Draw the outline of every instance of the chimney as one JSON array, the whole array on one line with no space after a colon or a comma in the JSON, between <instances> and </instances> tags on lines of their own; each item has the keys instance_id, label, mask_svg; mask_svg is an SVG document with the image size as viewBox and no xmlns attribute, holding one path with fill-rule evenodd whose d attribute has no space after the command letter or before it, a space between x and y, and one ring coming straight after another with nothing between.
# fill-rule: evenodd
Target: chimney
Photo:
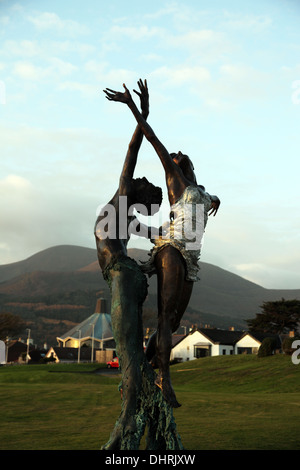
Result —
<instances>
[{"instance_id":1,"label":"chimney","mask_svg":"<svg viewBox=\"0 0 300 470\"><path fill-rule=\"evenodd\" d=\"M102 298L98 298L100 299L97 299L95 313L107 313L106 308L106 299Z\"/></svg>"}]
</instances>

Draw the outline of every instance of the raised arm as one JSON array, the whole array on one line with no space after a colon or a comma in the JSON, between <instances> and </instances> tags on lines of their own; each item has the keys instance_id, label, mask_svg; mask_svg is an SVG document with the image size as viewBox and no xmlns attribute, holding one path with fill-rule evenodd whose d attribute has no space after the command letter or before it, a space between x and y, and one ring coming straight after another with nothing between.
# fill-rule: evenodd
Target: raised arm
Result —
<instances>
[{"instance_id":1,"label":"raised arm","mask_svg":"<svg viewBox=\"0 0 300 470\"><path fill-rule=\"evenodd\" d=\"M124 163L120 177L120 193L123 193L122 187L127 184L123 181L124 178L129 179L133 178L134 171L136 166L138 153L142 142L143 136L143 132L138 124L130 141ZM143 83L141 79L138 84L140 91L139 96L140 96L142 116L146 120L149 114L149 95L147 86L147 82Z\"/></svg>"},{"instance_id":2,"label":"raised arm","mask_svg":"<svg viewBox=\"0 0 300 470\"><path fill-rule=\"evenodd\" d=\"M167 187L168 189L170 203L173 204L182 193L187 184L185 179L180 169L173 160L167 150L155 134L153 130L144 117L139 111L134 102L129 91L123 83L125 91L124 93L114 91L108 88L104 91L108 100L121 102L127 104L134 116L147 140L151 143L159 157L165 170ZM134 92L140 95L135 89Z\"/></svg>"}]
</instances>

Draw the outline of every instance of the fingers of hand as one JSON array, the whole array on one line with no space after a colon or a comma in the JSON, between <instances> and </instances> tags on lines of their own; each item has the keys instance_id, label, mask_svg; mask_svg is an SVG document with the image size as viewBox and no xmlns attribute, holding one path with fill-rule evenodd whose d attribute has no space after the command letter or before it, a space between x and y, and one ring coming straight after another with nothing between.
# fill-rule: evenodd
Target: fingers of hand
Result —
<instances>
[{"instance_id":1,"label":"fingers of hand","mask_svg":"<svg viewBox=\"0 0 300 470\"><path fill-rule=\"evenodd\" d=\"M103 90L106 95L106 98L109 100L113 100L115 97L117 93L115 92L111 93L107 92L109 91Z\"/></svg>"}]
</instances>

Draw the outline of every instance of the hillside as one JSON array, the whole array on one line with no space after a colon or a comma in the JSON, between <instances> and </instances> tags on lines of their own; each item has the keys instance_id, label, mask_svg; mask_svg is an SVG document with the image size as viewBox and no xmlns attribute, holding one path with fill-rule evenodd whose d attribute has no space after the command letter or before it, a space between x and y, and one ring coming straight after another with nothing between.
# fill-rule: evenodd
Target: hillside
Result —
<instances>
[{"instance_id":1,"label":"hillside","mask_svg":"<svg viewBox=\"0 0 300 470\"><path fill-rule=\"evenodd\" d=\"M0 266L0 310L18 314L31 323L39 338L48 329L47 337L53 341L70 322L77 323L94 312L97 293L109 299L108 285L104 282L98 263L95 249L67 245L48 248L20 262ZM192 296L183 323L187 326L194 324L208 324L222 328L233 326L239 329L246 329L245 319L252 318L260 311L260 306L264 301L271 300L300 298L300 290L270 290L248 281L243 278L211 264L201 262L200 282L195 283ZM154 326L156 313L156 275L149 280L149 293L144 306L147 326ZM128 254L138 261L147 259L148 255L146 250L131 249Z\"/></svg>"},{"instance_id":2,"label":"hillside","mask_svg":"<svg viewBox=\"0 0 300 470\"><path fill-rule=\"evenodd\" d=\"M200 467L205 450L219 463L218 457L224 459L224 451L244 451L248 461L250 450L268 450L268 457L278 455L269 451L300 450L299 431L300 410L299 403L300 379L299 368L292 363L290 356L280 354L263 358L252 355L242 355L207 357L171 366L172 383L182 406L174 411L177 427L186 450L199 451L195 469ZM0 435L0 450L30 450L64 450L76 451L97 450L106 442L120 412L120 395L118 389L120 374L111 373L98 364L61 364L29 365L25 367L2 367L0 374L1 418ZM253 452L253 466L257 465L258 452ZM145 448L145 439L142 440L141 450Z\"/></svg>"},{"instance_id":3,"label":"hillside","mask_svg":"<svg viewBox=\"0 0 300 470\"><path fill-rule=\"evenodd\" d=\"M58 272L69 271L74 271L95 261L95 250L92 249L69 245L62 245L49 248L39 252L24 260L17 262L4 265L0 265L0 283L14 278L18 276L36 271Z\"/></svg>"}]
</instances>

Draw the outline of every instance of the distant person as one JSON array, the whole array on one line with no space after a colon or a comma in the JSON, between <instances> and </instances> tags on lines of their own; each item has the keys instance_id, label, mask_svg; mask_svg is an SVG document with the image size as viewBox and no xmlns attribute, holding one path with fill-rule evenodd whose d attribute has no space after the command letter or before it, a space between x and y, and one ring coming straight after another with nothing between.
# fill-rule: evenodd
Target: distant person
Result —
<instances>
[{"instance_id":1,"label":"distant person","mask_svg":"<svg viewBox=\"0 0 300 470\"><path fill-rule=\"evenodd\" d=\"M198 280L197 273L199 269L198 261L200 254L201 242L207 220L208 215L216 215L220 204L218 197L209 195L203 186L197 184L193 165L189 157L180 152L170 154L163 145L136 106L129 91L124 84L125 92L121 93L108 88L104 91L109 100L125 103L131 110L147 140L151 143L160 159L165 171L167 189L170 206L170 220L168 226L167 234L154 240L155 246L152 251L150 260L144 267L144 271L150 275L156 271L158 288L158 321L157 332L150 338L146 353L149 361L155 356L159 370L156 383L161 389L166 400L174 407L180 406L177 400L171 383L169 366L170 354L172 347L172 332L176 331L190 299L194 282ZM190 227L196 226L194 235L196 239L194 244L186 237L185 226L189 226L190 234L194 232ZM195 213L190 209L192 205L195 209Z\"/></svg>"}]
</instances>

